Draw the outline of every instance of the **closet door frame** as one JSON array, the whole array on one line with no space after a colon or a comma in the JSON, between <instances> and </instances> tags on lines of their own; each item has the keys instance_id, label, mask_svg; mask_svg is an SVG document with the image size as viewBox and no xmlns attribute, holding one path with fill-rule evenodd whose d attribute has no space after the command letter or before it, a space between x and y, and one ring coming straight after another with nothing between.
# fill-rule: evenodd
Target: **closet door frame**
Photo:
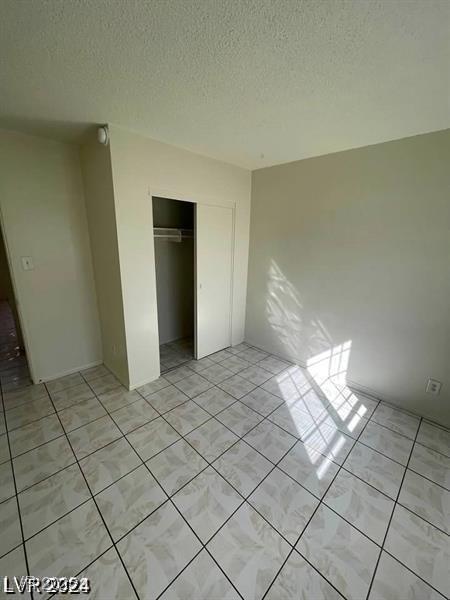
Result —
<instances>
[{"instance_id":1,"label":"closet door frame","mask_svg":"<svg viewBox=\"0 0 450 600\"><path fill-rule=\"evenodd\" d=\"M236 222L236 207L235 202L230 202L219 200L213 197L200 195L190 196L175 190L151 188L149 191L151 220L152 226L152 237L153 235L153 197L160 197L184 202L188 202L194 205L194 312L194 359L198 357L197 350L197 205L203 204L225 208L232 209L232 233L231 256L230 287L229 320L229 341L231 346L232 338L233 310L234 283L235 232ZM152 276L155 293L156 307L153 316L156 322L155 330L158 331L158 348L159 346L159 333L157 303L156 292L156 270L155 255L153 254Z\"/></svg>"}]
</instances>

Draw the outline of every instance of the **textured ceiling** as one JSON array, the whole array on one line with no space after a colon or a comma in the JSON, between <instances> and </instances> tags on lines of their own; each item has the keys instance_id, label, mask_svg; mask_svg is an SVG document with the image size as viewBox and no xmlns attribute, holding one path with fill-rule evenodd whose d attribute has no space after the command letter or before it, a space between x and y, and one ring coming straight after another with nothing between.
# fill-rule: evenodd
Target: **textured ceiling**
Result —
<instances>
[{"instance_id":1,"label":"textured ceiling","mask_svg":"<svg viewBox=\"0 0 450 600\"><path fill-rule=\"evenodd\" d=\"M450 3L446 0L381 0L377 1L301 0L89 0L0 0L0 126L76 141L90 123L111 122L153 138L246 167L255 168L399 138L449 127L449 43Z\"/></svg>"}]
</instances>

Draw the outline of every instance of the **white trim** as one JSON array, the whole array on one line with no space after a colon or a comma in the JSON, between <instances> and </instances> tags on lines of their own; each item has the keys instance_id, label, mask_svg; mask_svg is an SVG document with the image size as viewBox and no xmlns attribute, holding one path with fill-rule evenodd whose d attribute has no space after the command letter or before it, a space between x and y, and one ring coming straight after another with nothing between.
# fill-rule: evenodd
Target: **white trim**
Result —
<instances>
[{"instance_id":1,"label":"white trim","mask_svg":"<svg viewBox=\"0 0 450 600\"><path fill-rule=\"evenodd\" d=\"M104 364L103 361L95 361L73 369L66 370L54 375L44 377L40 379L37 383L47 382L69 375L94 367L100 366ZM108 366L108 370L110 370Z\"/></svg>"}]
</instances>

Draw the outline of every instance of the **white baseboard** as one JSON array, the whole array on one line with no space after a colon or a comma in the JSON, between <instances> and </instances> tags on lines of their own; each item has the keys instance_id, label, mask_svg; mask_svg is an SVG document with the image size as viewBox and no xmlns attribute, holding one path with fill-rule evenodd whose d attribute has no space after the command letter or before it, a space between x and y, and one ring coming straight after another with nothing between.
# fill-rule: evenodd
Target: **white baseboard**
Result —
<instances>
[{"instance_id":1,"label":"white baseboard","mask_svg":"<svg viewBox=\"0 0 450 600\"><path fill-rule=\"evenodd\" d=\"M35 384L54 380L64 376L69 375L94 367L102 365L104 363L101 361L96 361L74 368L62 371L58 373L42 377L37 379L37 381L33 381Z\"/></svg>"},{"instance_id":2,"label":"white baseboard","mask_svg":"<svg viewBox=\"0 0 450 600\"><path fill-rule=\"evenodd\" d=\"M346 379L349 388L377 401L381 401L395 408L397 408L412 415L419 417L424 417L429 421L437 424L437 425L442 427L442 424L440 424L430 417L429 417L406 408L391 398L377 391L367 387L353 380ZM279 354L275 354L268 348L255 343L248 339L244 339L246 343L287 361L293 362L303 368L307 368L306 363L297 357Z\"/></svg>"}]
</instances>

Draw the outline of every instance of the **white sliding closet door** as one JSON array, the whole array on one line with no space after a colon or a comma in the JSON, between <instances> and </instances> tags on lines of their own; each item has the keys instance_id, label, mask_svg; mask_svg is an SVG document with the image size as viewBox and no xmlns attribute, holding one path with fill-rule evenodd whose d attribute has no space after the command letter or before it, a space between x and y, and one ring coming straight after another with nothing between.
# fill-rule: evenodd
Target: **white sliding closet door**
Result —
<instances>
[{"instance_id":1,"label":"white sliding closet door","mask_svg":"<svg viewBox=\"0 0 450 600\"><path fill-rule=\"evenodd\" d=\"M199 359L231 345L231 297L232 287L231 280L232 272L233 210L229 208L200 204L196 204L196 355Z\"/></svg>"}]
</instances>

